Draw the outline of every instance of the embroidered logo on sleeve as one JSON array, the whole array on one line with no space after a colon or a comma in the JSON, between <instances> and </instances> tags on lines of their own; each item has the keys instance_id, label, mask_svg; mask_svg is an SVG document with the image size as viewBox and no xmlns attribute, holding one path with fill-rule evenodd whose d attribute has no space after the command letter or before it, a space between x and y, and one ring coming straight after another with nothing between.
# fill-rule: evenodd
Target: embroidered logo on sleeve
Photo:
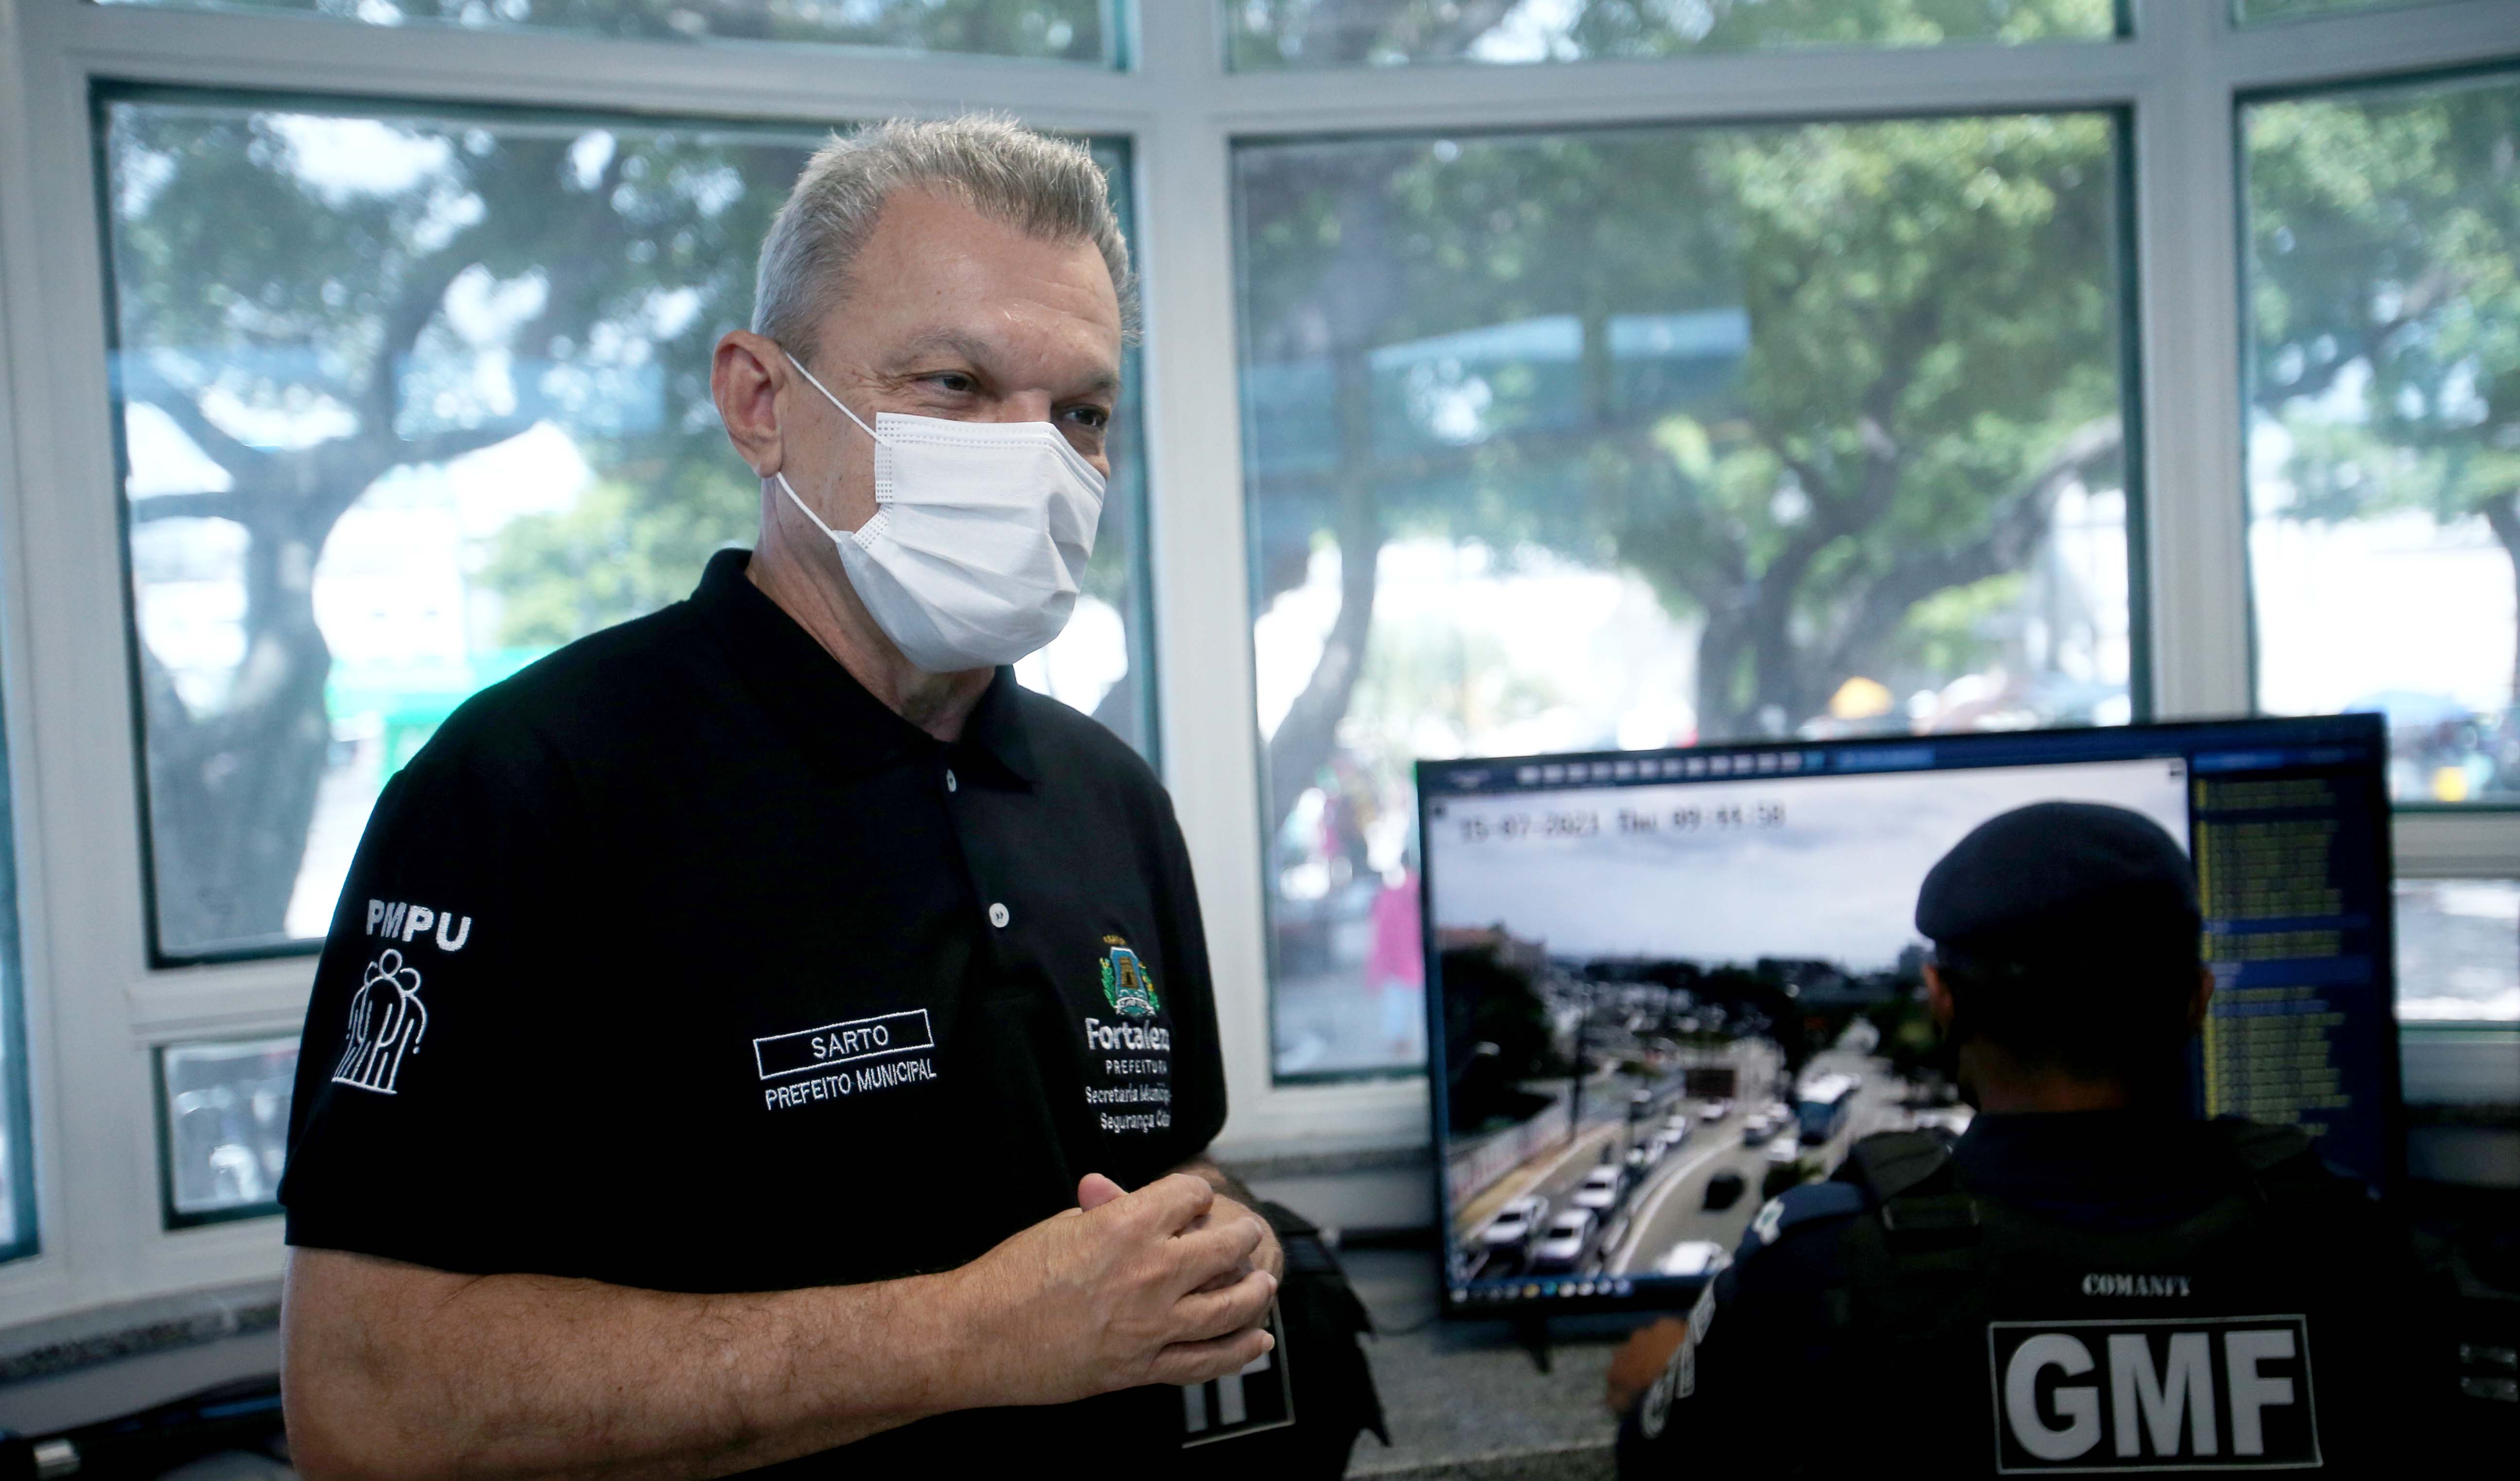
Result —
<instances>
[{"instance_id":1,"label":"embroidered logo on sleeve","mask_svg":"<svg viewBox=\"0 0 2520 1481\"><path fill-rule=\"evenodd\" d=\"M420 999L421 973L405 964L400 951L388 949L367 967L363 983L351 999L346 1047L332 1078L336 1082L385 1095L396 1095L396 1081L405 1055L419 1053L428 1016Z\"/></svg>"}]
</instances>

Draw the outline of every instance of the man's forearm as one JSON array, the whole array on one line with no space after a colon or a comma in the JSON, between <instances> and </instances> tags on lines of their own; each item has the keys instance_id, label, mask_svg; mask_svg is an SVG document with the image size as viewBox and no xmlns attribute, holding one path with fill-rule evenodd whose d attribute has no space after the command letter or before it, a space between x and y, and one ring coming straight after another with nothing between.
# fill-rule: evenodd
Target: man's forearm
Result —
<instances>
[{"instance_id":1,"label":"man's forearm","mask_svg":"<svg viewBox=\"0 0 2520 1481\"><path fill-rule=\"evenodd\" d=\"M697 1481L828 1449L923 1416L991 1402L969 1386L982 1365L963 1363L942 1277L774 1293L716 1296L664 1293L538 1276L463 1277L335 1251L293 1251L286 1336L289 1422L299 1470L315 1478L446 1475L560 1478L599 1474L638 1481Z\"/></svg>"}]
</instances>

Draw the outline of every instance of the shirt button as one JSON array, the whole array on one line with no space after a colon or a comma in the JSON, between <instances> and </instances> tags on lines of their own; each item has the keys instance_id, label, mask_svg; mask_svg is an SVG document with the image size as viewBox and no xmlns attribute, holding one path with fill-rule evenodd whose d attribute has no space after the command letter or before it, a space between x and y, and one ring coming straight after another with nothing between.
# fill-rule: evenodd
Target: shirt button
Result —
<instances>
[{"instance_id":1,"label":"shirt button","mask_svg":"<svg viewBox=\"0 0 2520 1481\"><path fill-rule=\"evenodd\" d=\"M945 771L944 781L946 788L950 793L958 790L958 781L954 772L950 768Z\"/></svg>"},{"instance_id":2,"label":"shirt button","mask_svg":"<svg viewBox=\"0 0 2520 1481\"><path fill-rule=\"evenodd\" d=\"M994 927L1004 928L1008 925L1011 918L1010 913L1006 905L1002 903L992 903L988 909L988 919Z\"/></svg>"}]
</instances>

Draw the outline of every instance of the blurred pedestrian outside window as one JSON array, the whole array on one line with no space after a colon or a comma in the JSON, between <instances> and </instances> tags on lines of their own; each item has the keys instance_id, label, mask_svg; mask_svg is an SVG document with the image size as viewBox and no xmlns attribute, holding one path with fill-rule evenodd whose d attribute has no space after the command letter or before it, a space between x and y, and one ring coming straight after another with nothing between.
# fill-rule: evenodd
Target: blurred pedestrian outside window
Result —
<instances>
[{"instance_id":1,"label":"blurred pedestrian outside window","mask_svg":"<svg viewBox=\"0 0 2520 1481\"><path fill-rule=\"evenodd\" d=\"M1220 0L1227 26L1230 66L1238 70L1462 63L1498 65L1660 57L1798 47L1909 48L1953 44L2108 40L2126 32L2119 0L1525 0L1518 4L1465 4L1451 0Z\"/></svg>"},{"instance_id":2,"label":"blurred pedestrian outside window","mask_svg":"<svg viewBox=\"0 0 2520 1481\"><path fill-rule=\"evenodd\" d=\"M1262 730L1275 1068L1281 1080L1414 1071L1424 1055L1411 763L1419 758L2127 721L2132 691L2118 123L2089 114L1248 144L1235 155L1257 703Z\"/></svg>"},{"instance_id":3,"label":"blurred pedestrian outside window","mask_svg":"<svg viewBox=\"0 0 2520 1481\"><path fill-rule=\"evenodd\" d=\"M2520 725L2513 714L2520 560L2520 72L2254 103L2240 115L2246 179L2250 548L2259 707L2272 713L2380 712L2391 730L2390 790L2401 804L2520 803Z\"/></svg>"},{"instance_id":4,"label":"blurred pedestrian outside window","mask_svg":"<svg viewBox=\"0 0 2520 1481\"><path fill-rule=\"evenodd\" d=\"M165 1225L171 1228L277 1212L278 1186L285 1165L292 1087L298 1055L296 1037L165 1046L158 1054Z\"/></svg>"},{"instance_id":5,"label":"blurred pedestrian outside window","mask_svg":"<svg viewBox=\"0 0 2520 1481\"><path fill-rule=\"evenodd\" d=\"M321 113L227 96L148 92L111 100L105 148L133 621L145 740L150 885L159 962L298 950L323 935L374 798L460 702L564 643L686 597L713 550L752 541L759 490L725 441L707 389L712 342L749 321L757 243L821 133L528 113ZM1017 676L1148 745L1142 470L1133 398L1123 403L1102 533L1073 622ZM1097 146L1127 205L1125 144Z\"/></svg>"},{"instance_id":6,"label":"blurred pedestrian outside window","mask_svg":"<svg viewBox=\"0 0 2520 1481\"><path fill-rule=\"evenodd\" d=\"M103 4L302 15L380 26L445 25L467 28L551 29L646 40L817 44L1117 65L1119 28L1112 11L1120 0L97 0Z\"/></svg>"}]
</instances>

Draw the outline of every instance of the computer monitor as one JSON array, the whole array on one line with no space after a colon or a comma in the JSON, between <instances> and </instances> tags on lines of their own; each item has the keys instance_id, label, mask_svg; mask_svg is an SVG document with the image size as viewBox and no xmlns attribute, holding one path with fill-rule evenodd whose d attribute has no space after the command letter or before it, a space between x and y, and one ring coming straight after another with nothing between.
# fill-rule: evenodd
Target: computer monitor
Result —
<instances>
[{"instance_id":1,"label":"computer monitor","mask_svg":"<svg viewBox=\"0 0 2520 1481\"><path fill-rule=\"evenodd\" d=\"M2332 1164L2383 1188L2396 1179L2398 1105L2384 734L2377 716L2349 716L1426 762L1418 766L1433 1112L1447 1316L1472 1318L1683 1304L1721 1268L1768 1191L1831 1170L1855 1136L1899 1125L1964 1123L1966 1107L1937 1102L1935 1042L1918 997L1928 946L1912 924L1916 892L1929 867L1974 826L2013 807L2049 799L2112 802L2156 819L2196 860L2215 994L2191 1065L2195 1111L2301 1124Z\"/></svg>"}]
</instances>

